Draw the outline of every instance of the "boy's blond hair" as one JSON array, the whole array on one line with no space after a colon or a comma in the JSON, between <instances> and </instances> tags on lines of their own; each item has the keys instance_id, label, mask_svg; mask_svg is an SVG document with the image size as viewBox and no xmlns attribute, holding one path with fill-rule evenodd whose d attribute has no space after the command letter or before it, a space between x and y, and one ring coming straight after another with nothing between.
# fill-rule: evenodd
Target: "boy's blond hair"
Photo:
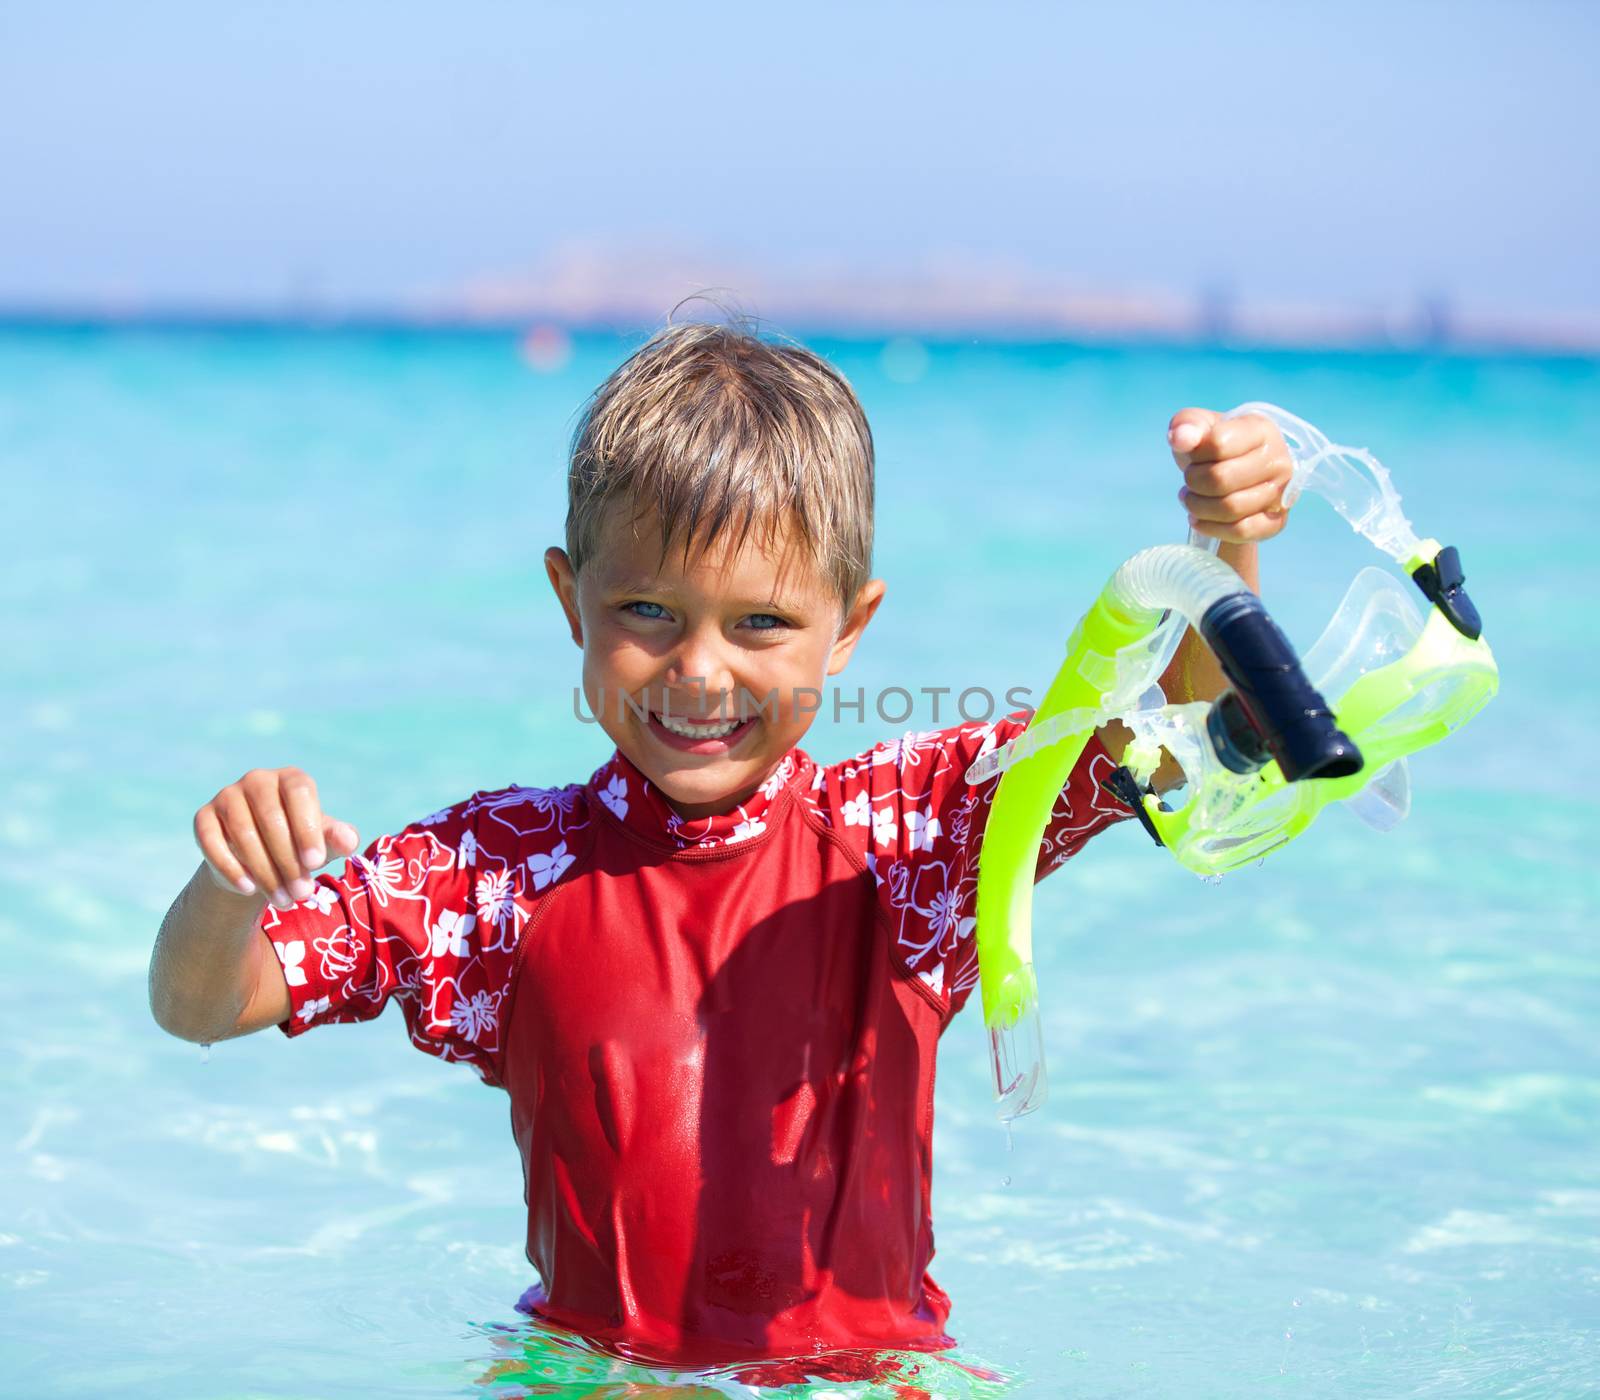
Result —
<instances>
[{"instance_id":1,"label":"boy's blond hair","mask_svg":"<svg viewBox=\"0 0 1600 1400\"><path fill-rule=\"evenodd\" d=\"M594 556L607 511L620 504L631 521L653 508L661 520L661 562L677 540L686 556L735 528L735 548L757 527L767 542L787 519L837 591L846 611L869 576L873 534L874 448L866 417L845 378L819 356L796 343L775 343L735 325L693 322L667 326L619 366L591 397L574 433L568 476L567 550L576 571Z\"/></svg>"}]
</instances>

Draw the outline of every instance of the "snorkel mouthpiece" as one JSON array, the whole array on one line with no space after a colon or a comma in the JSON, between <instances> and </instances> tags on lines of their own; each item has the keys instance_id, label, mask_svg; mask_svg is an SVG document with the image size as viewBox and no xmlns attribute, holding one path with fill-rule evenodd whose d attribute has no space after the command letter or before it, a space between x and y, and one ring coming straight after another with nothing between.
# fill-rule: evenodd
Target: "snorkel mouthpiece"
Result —
<instances>
[{"instance_id":1,"label":"snorkel mouthpiece","mask_svg":"<svg viewBox=\"0 0 1600 1400\"><path fill-rule=\"evenodd\" d=\"M1239 592L1215 602L1200 618L1200 631L1234 688L1214 705L1206 726L1218 759L1234 773L1254 772L1273 757L1289 783L1315 777L1345 777L1359 772L1364 764L1359 749L1338 727L1326 701L1306 677L1291 645L1253 593Z\"/></svg>"},{"instance_id":2,"label":"snorkel mouthpiece","mask_svg":"<svg viewBox=\"0 0 1600 1400\"><path fill-rule=\"evenodd\" d=\"M1229 690L1214 702L1206 716L1206 732L1213 751L1223 766L1231 772L1241 775L1256 772L1270 760L1271 754L1253 717L1237 693Z\"/></svg>"}]
</instances>

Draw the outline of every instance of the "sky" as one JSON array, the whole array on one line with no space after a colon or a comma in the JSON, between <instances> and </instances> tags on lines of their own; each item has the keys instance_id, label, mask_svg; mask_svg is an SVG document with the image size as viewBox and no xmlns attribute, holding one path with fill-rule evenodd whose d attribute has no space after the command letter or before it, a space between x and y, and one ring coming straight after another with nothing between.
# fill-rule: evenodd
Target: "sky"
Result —
<instances>
[{"instance_id":1,"label":"sky","mask_svg":"<svg viewBox=\"0 0 1600 1400\"><path fill-rule=\"evenodd\" d=\"M1385 4L967 3L806 0L805 4L407 3L93 4L0 2L0 304L41 306L123 299L194 305L276 303L291 295L378 306L522 271L561 248L684 246L779 264L829 258L869 273L926 259L1007 261L1110 290L1223 290L1268 301L1381 304L1427 295L1492 313L1600 314L1600 125L1594 109L1600 6L1574 0Z\"/></svg>"}]
</instances>

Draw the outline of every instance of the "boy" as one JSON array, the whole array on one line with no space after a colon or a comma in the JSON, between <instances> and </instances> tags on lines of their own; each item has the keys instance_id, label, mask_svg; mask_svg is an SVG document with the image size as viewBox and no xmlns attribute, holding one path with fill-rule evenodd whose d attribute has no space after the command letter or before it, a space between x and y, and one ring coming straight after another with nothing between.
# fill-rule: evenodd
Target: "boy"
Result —
<instances>
[{"instance_id":1,"label":"boy","mask_svg":"<svg viewBox=\"0 0 1600 1400\"><path fill-rule=\"evenodd\" d=\"M932 1088L937 1039L975 986L975 864L992 793L962 780L973 757L1021 731L1027 715L904 737L825 767L798 749L826 678L843 670L885 593L870 575L874 455L869 428L849 385L818 356L725 326L689 324L664 330L620 367L590 401L573 444L565 547L547 551L547 572L583 658L583 693L616 752L585 784L479 791L354 854L357 833L322 813L312 779L295 768L249 773L198 810L194 830L205 860L166 918L151 963L151 1009L166 1030L194 1042L375 1017L393 995L415 1043L508 1091L528 1202L527 1255L541 1278L518 1306L620 1351L685 1366L851 1347L942 1348L949 1300L929 1276ZM1191 519L1254 586L1254 541L1281 530L1288 455L1270 424L1189 409L1174 417L1169 434ZM1129 812L1100 788L1123 738L1110 725L1086 749L1054 811L1039 864L1041 876ZM1221 688L1208 654L1190 636L1164 681L1184 699ZM313 875L330 856L350 856L341 875Z\"/></svg>"}]
</instances>

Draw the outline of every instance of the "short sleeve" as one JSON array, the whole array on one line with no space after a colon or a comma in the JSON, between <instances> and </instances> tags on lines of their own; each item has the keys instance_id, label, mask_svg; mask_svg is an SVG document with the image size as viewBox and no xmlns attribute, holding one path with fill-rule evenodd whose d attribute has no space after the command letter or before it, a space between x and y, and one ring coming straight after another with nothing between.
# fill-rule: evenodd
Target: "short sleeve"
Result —
<instances>
[{"instance_id":1,"label":"short sleeve","mask_svg":"<svg viewBox=\"0 0 1600 1400\"><path fill-rule=\"evenodd\" d=\"M292 1012L279 1028L291 1038L321 1024L372 1020L393 997L400 1003L412 1044L443 1059L469 1062L486 1082L498 1084L501 1012L506 1000L517 937L527 915L515 898L521 853L507 828L482 819L504 793L479 793L376 840L346 861L340 874L319 873L311 896L284 911L266 905L259 923L279 958L290 994Z\"/></svg>"},{"instance_id":2,"label":"short sleeve","mask_svg":"<svg viewBox=\"0 0 1600 1400\"><path fill-rule=\"evenodd\" d=\"M1031 715L1021 712L994 722L910 734L825 770L820 785L829 795L829 822L863 848L902 961L955 1013L978 981L975 932L978 855L998 782L970 785L964 776L972 761L1025 731ZM1116 766L1098 738L1091 737L1054 806L1039 851L1036 880L1063 864L1096 834L1133 814L1100 785Z\"/></svg>"}]
</instances>

